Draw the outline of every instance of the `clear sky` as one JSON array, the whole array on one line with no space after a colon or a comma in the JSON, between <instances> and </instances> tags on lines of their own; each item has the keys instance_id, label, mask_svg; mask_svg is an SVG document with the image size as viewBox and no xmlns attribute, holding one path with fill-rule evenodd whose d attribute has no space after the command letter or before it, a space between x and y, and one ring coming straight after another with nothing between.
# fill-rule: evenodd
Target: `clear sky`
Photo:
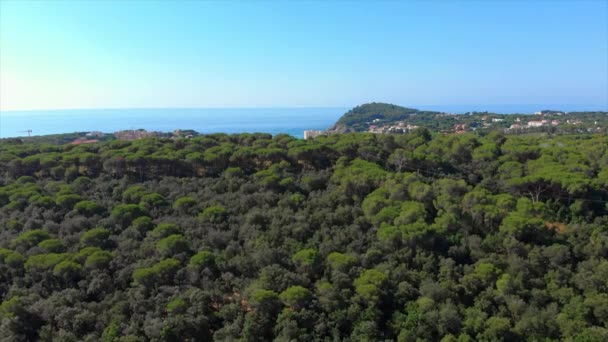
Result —
<instances>
[{"instance_id":1,"label":"clear sky","mask_svg":"<svg viewBox=\"0 0 608 342\"><path fill-rule=\"evenodd\" d=\"M608 1L513 1L339 2L228 2L224 3L189 1L0 1L0 110L83 108L150 107L210 107L351 106L370 101L385 101L403 105L490 104L580 104L608 108Z\"/></svg>"}]
</instances>

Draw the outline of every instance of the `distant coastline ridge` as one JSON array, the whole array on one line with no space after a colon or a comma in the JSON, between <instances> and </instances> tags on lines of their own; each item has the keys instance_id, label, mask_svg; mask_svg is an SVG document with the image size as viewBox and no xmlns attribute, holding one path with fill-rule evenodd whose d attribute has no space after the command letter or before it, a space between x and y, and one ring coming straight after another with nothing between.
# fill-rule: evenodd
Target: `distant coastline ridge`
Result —
<instances>
[{"instance_id":1,"label":"distant coastline ridge","mask_svg":"<svg viewBox=\"0 0 608 342\"><path fill-rule=\"evenodd\" d=\"M487 112L469 112L462 114L457 114L441 111L422 110L385 103L372 102L355 107L340 117L334 125L324 131L314 130L304 130L304 138L309 139L322 135L338 133L365 132L381 134L386 133L407 133L422 127L434 132L462 134L469 131L486 130L498 130L504 133L531 133L535 132L562 133L590 133L605 132L608 128L608 112L602 111L578 111L568 112L561 110L542 109L529 114L502 114Z\"/></svg>"},{"instance_id":2,"label":"distant coastline ridge","mask_svg":"<svg viewBox=\"0 0 608 342\"><path fill-rule=\"evenodd\" d=\"M606 111L567 111L557 106L534 107L529 113L511 114L507 115L488 111L459 114L455 111L405 107L384 103L366 103L351 109L332 107L299 108L181 109L113 109L0 112L0 138L22 137L61 134L71 139L61 141L70 142L82 137L82 141L93 141L84 134L94 132L110 133L140 129L150 132L157 132L157 136L171 136L176 129L190 130L199 134L224 133L250 133L287 134L300 138L310 139L321 135L354 132L389 133L407 133L422 127L437 133L462 133L470 131L500 130L510 134L543 132L552 133L590 133L606 131ZM133 136L144 138L150 135L138 133Z\"/></svg>"}]
</instances>

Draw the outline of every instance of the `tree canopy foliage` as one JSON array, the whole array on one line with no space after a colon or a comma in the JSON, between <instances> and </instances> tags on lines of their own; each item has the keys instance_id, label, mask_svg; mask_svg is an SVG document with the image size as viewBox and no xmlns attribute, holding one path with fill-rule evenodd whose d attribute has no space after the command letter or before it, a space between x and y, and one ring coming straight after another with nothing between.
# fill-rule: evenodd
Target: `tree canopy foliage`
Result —
<instances>
[{"instance_id":1,"label":"tree canopy foliage","mask_svg":"<svg viewBox=\"0 0 608 342\"><path fill-rule=\"evenodd\" d=\"M606 341L608 334L608 137L604 135L536 136L505 136L500 133L447 135L421 130L402 135L338 134L303 141L286 135L250 134L214 134L185 139L159 138L76 145L0 142L0 341L194 341L223 340L262 341L390 340L495 341L539 340ZM385 117L408 115L409 111L395 108L381 114Z\"/></svg>"}]
</instances>

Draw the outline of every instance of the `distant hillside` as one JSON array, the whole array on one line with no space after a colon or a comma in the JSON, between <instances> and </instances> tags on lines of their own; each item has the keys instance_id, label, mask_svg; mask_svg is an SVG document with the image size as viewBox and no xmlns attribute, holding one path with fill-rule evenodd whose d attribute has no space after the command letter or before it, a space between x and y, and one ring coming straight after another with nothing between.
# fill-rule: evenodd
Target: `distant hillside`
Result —
<instances>
[{"instance_id":1,"label":"distant hillside","mask_svg":"<svg viewBox=\"0 0 608 342\"><path fill-rule=\"evenodd\" d=\"M341 132L367 131L370 124L375 122L381 124L398 121L405 120L412 114L439 114L439 112L421 111L416 109L403 107L391 104L374 102L355 107L346 113L339 119L331 130Z\"/></svg>"},{"instance_id":2,"label":"distant hillside","mask_svg":"<svg viewBox=\"0 0 608 342\"><path fill-rule=\"evenodd\" d=\"M598 133L608 131L608 112L566 112L555 110L545 110L539 111L534 114L511 114L507 115L487 112L470 112L463 114L454 114L432 111L424 111L383 103L369 103L355 107L343 115L328 131L332 133L362 132L381 133L403 133L422 127L434 132L453 133L463 133L469 131L486 130L500 130L506 133L522 134L542 132L549 133Z\"/></svg>"}]
</instances>

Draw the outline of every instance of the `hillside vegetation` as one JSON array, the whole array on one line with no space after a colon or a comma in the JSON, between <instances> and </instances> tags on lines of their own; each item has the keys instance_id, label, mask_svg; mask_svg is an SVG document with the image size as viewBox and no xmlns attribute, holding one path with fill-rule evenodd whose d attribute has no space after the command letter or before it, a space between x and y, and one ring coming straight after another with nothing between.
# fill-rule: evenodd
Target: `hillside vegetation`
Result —
<instances>
[{"instance_id":1,"label":"hillside vegetation","mask_svg":"<svg viewBox=\"0 0 608 342\"><path fill-rule=\"evenodd\" d=\"M0 142L0 341L270 341L373 341L382 340L501 341L608 341L608 135L531 136L477 135L441 135L420 129L400 135L358 133L324 136L305 141L285 135L272 136L265 134L205 135L189 139L149 139L76 145L25 144L16 139ZM385 118L408 114L398 108L383 114Z\"/></svg>"},{"instance_id":2,"label":"hillside vegetation","mask_svg":"<svg viewBox=\"0 0 608 342\"><path fill-rule=\"evenodd\" d=\"M367 131L369 124L375 120L382 122L394 122L407 119L412 114L416 114L420 113L425 114L439 114L439 112L422 112L416 109L403 107L391 104L381 103L376 103L374 102L361 105L353 108L343 115L336 123L332 129L344 133L344 132Z\"/></svg>"},{"instance_id":3,"label":"hillside vegetation","mask_svg":"<svg viewBox=\"0 0 608 342\"><path fill-rule=\"evenodd\" d=\"M454 133L463 133L469 131L482 131L486 134L491 131L501 130L510 134L525 134L535 132L576 134L581 133L608 133L608 112L565 112L553 110L546 110L540 111L535 114L510 114L506 115L487 112L470 112L463 114L454 114L432 111L425 111L384 103L369 103L355 107L343 115L327 132L334 133L359 132L386 133L405 133L417 128L425 128L433 132Z\"/></svg>"}]
</instances>

